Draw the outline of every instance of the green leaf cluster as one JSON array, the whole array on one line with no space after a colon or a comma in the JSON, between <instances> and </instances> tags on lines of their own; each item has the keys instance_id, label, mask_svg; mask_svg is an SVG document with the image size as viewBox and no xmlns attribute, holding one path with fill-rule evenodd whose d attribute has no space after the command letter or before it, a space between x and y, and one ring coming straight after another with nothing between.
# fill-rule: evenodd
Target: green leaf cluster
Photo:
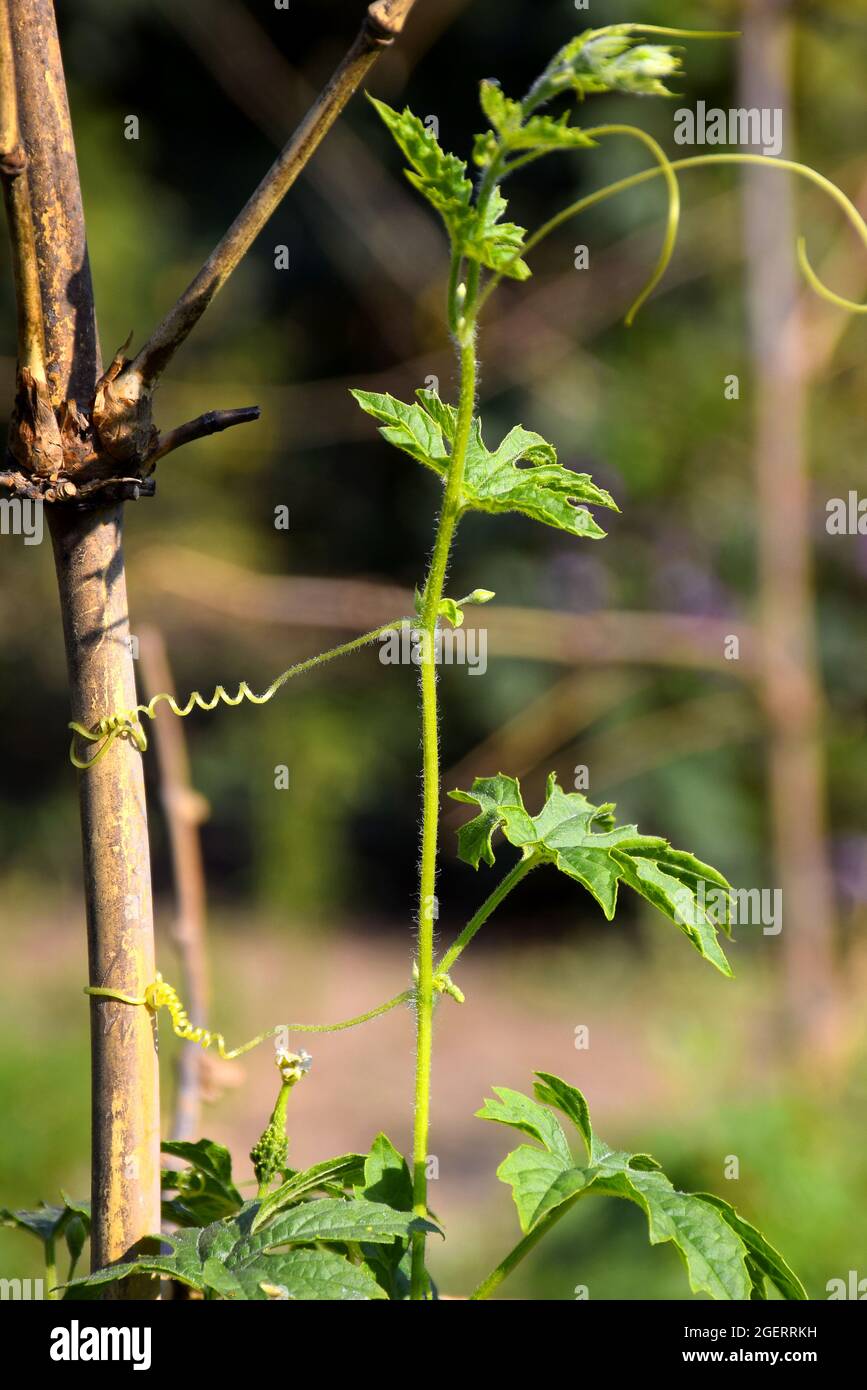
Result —
<instances>
[{"instance_id":1,"label":"green leaf cluster","mask_svg":"<svg viewBox=\"0 0 867 1390\"><path fill-rule=\"evenodd\" d=\"M502 220L508 203L498 189L482 205L474 201L472 183L468 176L466 162L444 151L432 130L407 108L401 113L375 98L369 98L408 162L407 178L437 211L444 223L455 254L477 262L482 266L518 280L526 280L530 274L529 268L520 257L526 233L519 225Z\"/></svg>"},{"instance_id":2,"label":"green leaf cluster","mask_svg":"<svg viewBox=\"0 0 867 1390\"><path fill-rule=\"evenodd\" d=\"M674 95L664 83L681 72L683 62L671 46L640 42L636 38L630 25L613 25L601 30L588 30L566 45L557 55L548 69L548 79L557 90L573 90L580 99L605 92L621 92L626 94L669 96Z\"/></svg>"},{"instance_id":3,"label":"green leaf cluster","mask_svg":"<svg viewBox=\"0 0 867 1390\"><path fill-rule=\"evenodd\" d=\"M21 1230L35 1237L43 1245L46 1265L53 1265L57 1242L62 1239L66 1246L69 1257L69 1274L74 1271L86 1241L89 1237L91 1224L90 1204L69 1197L62 1192L63 1205L49 1205L41 1202L34 1210L12 1210L0 1207L0 1225Z\"/></svg>"},{"instance_id":4,"label":"green leaf cluster","mask_svg":"<svg viewBox=\"0 0 867 1390\"><path fill-rule=\"evenodd\" d=\"M188 1171L163 1173L163 1187L179 1195L163 1206L167 1218L182 1228L169 1234L155 1234L153 1239L172 1248L167 1252L144 1254L67 1283L66 1299L95 1298L104 1286L138 1274L174 1279L210 1298L247 1301L290 1300L355 1300L404 1298L408 1288L408 1245L414 1231L438 1232L436 1225L413 1216L411 1180L406 1162L384 1135L378 1136L368 1155L348 1154L318 1163L305 1171L286 1171L283 1183L261 1201L244 1202L234 1184L228 1150L210 1140L164 1143L163 1150L189 1163Z\"/></svg>"}]
</instances>

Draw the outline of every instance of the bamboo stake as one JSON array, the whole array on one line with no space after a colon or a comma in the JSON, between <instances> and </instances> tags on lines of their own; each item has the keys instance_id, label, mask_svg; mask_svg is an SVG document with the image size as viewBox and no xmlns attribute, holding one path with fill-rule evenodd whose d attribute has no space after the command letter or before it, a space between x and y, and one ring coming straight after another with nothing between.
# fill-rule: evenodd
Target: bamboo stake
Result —
<instances>
[{"instance_id":1,"label":"bamboo stake","mask_svg":"<svg viewBox=\"0 0 867 1390\"><path fill-rule=\"evenodd\" d=\"M92 397L100 367L79 180L54 13L50 0L8 0L20 132L26 159L27 202L20 198L9 221L19 263L35 255L39 294L19 296L19 313L26 317L26 342L44 341L46 374L55 407L72 397L87 403ZM95 999L91 1004L93 1264L100 1267L127 1253L144 1235L160 1230L158 1069L154 1035L146 1012ZM118 746L110 759L79 782L90 982L138 994L155 973L147 828L141 760L130 746ZM122 545L122 509L118 505L90 511L49 508L65 639L73 717L90 724L106 704L134 698ZM119 1286L118 1297L152 1297L155 1281L130 1281Z\"/></svg>"}]
</instances>

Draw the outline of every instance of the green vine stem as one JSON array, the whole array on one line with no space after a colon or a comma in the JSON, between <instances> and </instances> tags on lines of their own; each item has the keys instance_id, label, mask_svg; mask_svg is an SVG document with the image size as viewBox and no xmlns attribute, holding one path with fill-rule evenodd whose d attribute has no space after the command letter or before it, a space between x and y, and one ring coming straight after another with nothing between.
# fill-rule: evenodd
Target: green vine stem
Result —
<instances>
[{"instance_id":1,"label":"green vine stem","mask_svg":"<svg viewBox=\"0 0 867 1390\"><path fill-rule=\"evenodd\" d=\"M44 1247L45 1259L45 1280L48 1300L53 1300L58 1297L57 1290L58 1281L57 1274L55 1240L47 1239Z\"/></svg>"},{"instance_id":2,"label":"green vine stem","mask_svg":"<svg viewBox=\"0 0 867 1390\"><path fill-rule=\"evenodd\" d=\"M433 554L424 591L421 628L423 634L420 669L423 763L422 835L417 950L417 1013L415 1115L413 1154L413 1210L422 1219L427 1216L427 1151L429 1128L433 1007L434 1003L434 944L435 890L440 798L435 636L451 546L459 518L466 455L472 425L477 373L474 330L465 324L460 348L461 382L456 435ZM417 1300L426 1297L425 1238L421 1231L412 1237L411 1297Z\"/></svg>"},{"instance_id":3,"label":"green vine stem","mask_svg":"<svg viewBox=\"0 0 867 1390\"><path fill-rule=\"evenodd\" d=\"M519 860L509 873L505 876L478 910L437 965L436 970L437 975L448 972L493 912L518 883L535 867L542 861L538 854L531 852Z\"/></svg>"},{"instance_id":4,"label":"green vine stem","mask_svg":"<svg viewBox=\"0 0 867 1390\"><path fill-rule=\"evenodd\" d=\"M204 1050L215 1045L222 1060L230 1061L252 1050L265 1040L281 1032L331 1033L350 1029L372 1020L411 1000L416 991L408 989L360 1015L336 1023L318 1024L293 1023L274 1026L234 1049L228 1049L223 1034L191 1023L176 990L159 974L142 996L135 996L107 987L87 986L84 990L85 994L111 1000L135 1007L146 1007L154 1017L160 1008L166 1008L170 1014L173 1031L179 1039L201 1046Z\"/></svg>"},{"instance_id":5,"label":"green vine stem","mask_svg":"<svg viewBox=\"0 0 867 1390\"><path fill-rule=\"evenodd\" d=\"M550 1230L575 1204L585 1193L580 1191L540 1220L537 1226L517 1244L489 1276L479 1284L470 1296L470 1301L479 1301L487 1299L499 1286L535 1246Z\"/></svg>"}]
</instances>

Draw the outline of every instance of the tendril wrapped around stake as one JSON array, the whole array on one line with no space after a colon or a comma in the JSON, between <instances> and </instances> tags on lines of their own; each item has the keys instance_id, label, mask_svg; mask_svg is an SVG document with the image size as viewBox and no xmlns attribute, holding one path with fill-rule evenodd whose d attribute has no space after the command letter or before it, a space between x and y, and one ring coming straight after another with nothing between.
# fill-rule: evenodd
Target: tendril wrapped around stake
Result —
<instances>
[{"instance_id":1,"label":"tendril wrapped around stake","mask_svg":"<svg viewBox=\"0 0 867 1390\"><path fill-rule=\"evenodd\" d=\"M185 718L196 708L209 712L221 704L236 707L246 701L256 705L266 704L293 677L370 644L380 636L401 626L406 619L401 618L377 628L350 641L292 666L280 674L261 695L257 695L245 681L240 682L236 693L232 696L223 685L217 685L211 698L206 698L198 691L193 691L184 704L180 704L174 695L164 692L156 694L149 701L134 708L102 717L96 724L89 728L79 721L70 721L68 727L73 733L69 756L73 766L83 771L93 768L105 755L117 739L127 739L142 753L148 746L147 736L141 721L143 717L154 720L158 706L164 702L177 717ZM80 757L75 749L77 740L99 745L95 753L89 758Z\"/></svg>"},{"instance_id":2,"label":"tendril wrapped around stake","mask_svg":"<svg viewBox=\"0 0 867 1390\"><path fill-rule=\"evenodd\" d=\"M227 1049L223 1034L192 1024L175 988L157 972L154 982L147 986L143 996L133 996L105 987L87 986L84 991L88 995L106 998L133 1006L144 1006L155 1016L161 1008L166 1008L170 1014L173 1032L182 1040L198 1044L205 1050L215 1045L221 1060L230 1061L252 1050L262 1042L279 1031L279 1027L275 1027L260 1034L248 1042L234 1049Z\"/></svg>"},{"instance_id":3,"label":"tendril wrapped around stake","mask_svg":"<svg viewBox=\"0 0 867 1390\"><path fill-rule=\"evenodd\" d=\"M236 1049L227 1050L223 1034L192 1024L175 988L158 972L153 983L147 986L143 996L133 996L109 987L86 986L83 993L132 1006L145 1007L155 1016L161 1007L169 1009L173 1031L180 1039L200 1045L205 1050L215 1045L222 1060L230 1061L252 1050L268 1038L293 1032L324 1033L345 1031L377 1018L414 999L415 988L407 989L362 1014L335 1023L319 1024L292 1023L276 1025ZM464 1003L463 994L444 973L437 976L436 987L440 993L449 995L459 1003ZM280 1048L277 1059L278 1067L282 1067L286 1059L299 1055Z\"/></svg>"}]
</instances>

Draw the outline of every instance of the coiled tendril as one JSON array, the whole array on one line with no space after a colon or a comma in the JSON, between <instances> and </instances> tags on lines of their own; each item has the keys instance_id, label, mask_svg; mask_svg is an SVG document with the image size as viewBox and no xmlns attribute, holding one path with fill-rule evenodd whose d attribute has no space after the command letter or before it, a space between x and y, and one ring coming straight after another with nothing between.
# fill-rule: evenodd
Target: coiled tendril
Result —
<instances>
[{"instance_id":1,"label":"coiled tendril","mask_svg":"<svg viewBox=\"0 0 867 1390\"><path fill-rule=\"evenodd\" d=\"M134 996L106 987L89 986L84 989L85 994L108 999L129 1005L146 1008L155 1016L160 1008L167 1008L171 1018L173 1031L180 1039L194 1043L205 1049L215 1045L222 1060L230 1061L250 1051L268 1038L283 1032L329 1033L347 1030L376 1018L413 999L416 990L408 989L360 1015L332 1024L309 1024L293 1023L275 1026L235 1049L227 1049L224 1037L221 1033L192 1024L176 989L157 972L154 982L146 987L143 996ZM463 1002L463 995L444 974L433 982L440 993L449 994L459 1002Z\"/></svg>"},{"instance_id":2,"label":"coiled tendril","mask_svg":"<svg viewBox=\"0 0 867 1390\"><path fill-rule=\"evenodd\" d=\"M210 698L206 698L198 691L193 691L183 706L171 693L162 692L155 695L146 703L102 718L90 728L77 721L71 721L68 726L73 735L70 747L70 760L76 768L87 771L100 761L117 739L127 739L142 753L148 746L147 736L141 721L144 717L153 720L160 703L166 703L175 715L184 719L195 707L207 712L222 704L235 707L246 701L256 705L265 704L293 677L371 643L385 633L399 628L406 619L401 618L386 624L348 642L292 666L280 674L262 695L257 695L245 681L241 681L235 694L230 694L223 685L218 685ZM79 757L75 743L80 739L87 743L99 745L91 757Z\"/></svg>"},{"instance_id":3,"label":"coiled tendril","mask_svg":"<svg viewBox=\"0 0 867 1390\"><path fill-rule=\"evenodd\" d=\"M166 1008L170 1014L173 1031L180 1039L200 1045L204 1049L216 1046L218 1054L223 1060L230 1061L250 1051L266 1039L275 1035L279 1031L276 1027L264 1032L248 1042L234 1049L227 1049L223 1034L200 1026L193 1025L175 988L157 972L154 982L147 986L143 996L137 997L107 988L89 986L84 989L86 994L107 998L130 1005L146 1007L154 1016L160 1008Z\"/></svg>"}]
</instances>

